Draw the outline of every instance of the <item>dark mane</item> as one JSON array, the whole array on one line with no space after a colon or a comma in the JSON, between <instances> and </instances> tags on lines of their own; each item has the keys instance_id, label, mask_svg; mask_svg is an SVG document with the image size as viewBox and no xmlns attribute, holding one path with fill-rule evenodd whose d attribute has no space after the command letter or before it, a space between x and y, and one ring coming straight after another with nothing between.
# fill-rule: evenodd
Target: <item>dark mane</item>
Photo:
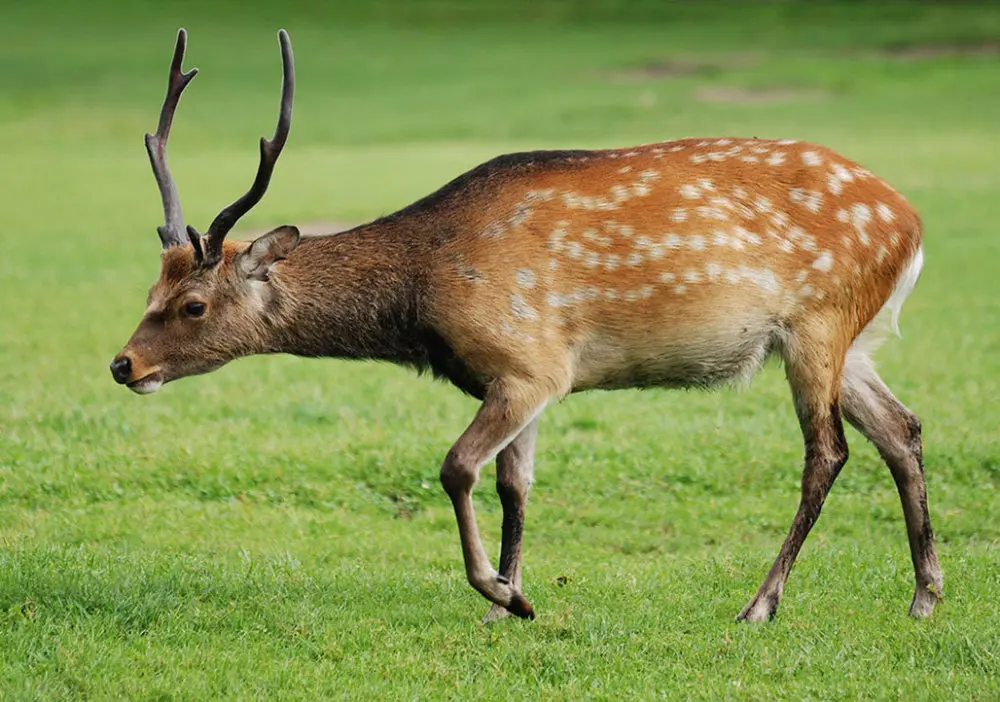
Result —
<instances>
[{"instance_id":1,"label":"dark mane","mask_svg":"<svg viewBox=\"0 0 1000 702\"><path fill-rule=\"evenodd\" d=\"M458 194L479 186L491 180L544 166L550 169L562 166L568 167L577 163L582 159L592 156L595 152L587 150L540 150L506 154L498 156L460 175L428 195L397 211L374 220L371 225L391 222L435 209Z\"/></svg>"}]
</instances>

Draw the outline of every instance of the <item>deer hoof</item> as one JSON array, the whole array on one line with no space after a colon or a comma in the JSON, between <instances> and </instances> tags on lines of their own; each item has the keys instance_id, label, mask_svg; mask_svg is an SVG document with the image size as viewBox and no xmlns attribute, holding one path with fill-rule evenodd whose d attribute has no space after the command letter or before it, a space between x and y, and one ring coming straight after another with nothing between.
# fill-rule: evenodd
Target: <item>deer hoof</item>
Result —
<instances>
[{"instance_id":1,"label":"deer hoof","mask_svg":"<svg viewBox=\"0 0 1000 702\"><path fill-rule=\"evenodd\" d=\"M512 615L509 610L501 605L493 604L482 620L482 624L488 624L506 619Z\"/></svg>"},{"instance_id":2,"label":"deer hoof","mask_svg":"<svg viewBox=\"0 0 1000 702\"><path fill-rule=\"evenodd\" d=\"M515 593L512 598L510 603L506 605L506 609L511 613L521 618L533 620L535 616L532 605L524 596L519 593Z\"/></svg>"},{"instance_id":3,"label":"deer hoof","mask_svg":"<svg viewBox=\"0 0 1000 702\"><path fill-rule=\"evenodd\" d=\"M773 620L777 610L778 602L777 597L771 596L763 597L755 596L743 609L736 617L737 621L763 622Z\"/></svg>"}]
</instances>

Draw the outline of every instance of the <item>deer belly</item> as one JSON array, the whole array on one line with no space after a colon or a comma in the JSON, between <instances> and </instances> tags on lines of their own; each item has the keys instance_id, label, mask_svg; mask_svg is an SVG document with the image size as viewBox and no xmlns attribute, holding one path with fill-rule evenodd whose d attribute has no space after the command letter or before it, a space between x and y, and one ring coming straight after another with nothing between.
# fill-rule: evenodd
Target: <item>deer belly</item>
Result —
<instances>
[{"instance_id":1,"label":"deer belly","mask_svg":"<svg viewBox=\"0 0 1000 702\"><path fill-rule=\"evenodd\" d=\"M719 325L665 325L661 328L646 329L640 335L607 333L596 335L580 346L576 355L574 390L597 388L610 389L636 387L708 387L722 383L739 383L749 381L780 342L781 328L778 323L745 320Z\"/></svg>"}]
</instances>

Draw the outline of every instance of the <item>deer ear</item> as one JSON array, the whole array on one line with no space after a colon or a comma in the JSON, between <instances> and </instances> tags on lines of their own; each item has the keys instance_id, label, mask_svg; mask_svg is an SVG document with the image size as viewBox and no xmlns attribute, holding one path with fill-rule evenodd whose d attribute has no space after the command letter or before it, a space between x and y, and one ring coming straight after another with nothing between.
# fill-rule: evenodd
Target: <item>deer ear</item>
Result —
<instances>
[{"instance_id":1,"label":"deer ear","mask_svg":"<svg viewBox=\"0 0 1000 702\"><path fill-rule=\"evenodd\" d=\"M253 242L247 250L239 255L236 261L237 268L246 278L264 281L268 280L271 269L275 263L288 257L300 242L300 233L297 227L285 225L277 228L261 236Z\"/></svg>"}]
</instances>

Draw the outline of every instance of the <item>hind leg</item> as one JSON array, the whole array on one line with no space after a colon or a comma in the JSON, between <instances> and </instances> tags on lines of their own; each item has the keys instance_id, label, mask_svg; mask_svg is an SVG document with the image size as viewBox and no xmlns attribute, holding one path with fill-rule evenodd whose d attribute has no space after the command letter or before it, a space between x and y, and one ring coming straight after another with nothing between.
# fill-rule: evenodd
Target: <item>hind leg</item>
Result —
<instances>
[{"instance_id":1,"label":"hind leg","mask_svg":"<svg viewBox=\"0 0 1000 702\"><path fill-rule=\"evenodd\" d=\"M854 351L849 355L843 382L843 406L846 419L875 445L890 470L901 499L915 574L916 588L909 614L917 617L928 616L942 595L943 577L936 553L928 510L922 458L921 427L918 418L896 399L863 354Z\"/></svg>"},{"instance_id":2,"label":"hind leg","mask_svg":"<svg viewBox=\"0 0 1000 702\"><path fill-rule=\"evenodd\" d=\"M809 532L818 518L825 499L848 456L847 444L844 436L839 403L841 370L843 366L844 352L838 346L835 339L824 342L822 325L813 339L801 336L790 343L785 355L786 369L805 443L805 463L802 479L800 503L789 532L772 567L755 595L738 616L738 620L761 621L771 619L775 615L788 575Z\"/></svg>"},{"instance_id":3,"label":"hind leg","mask_svg":"<svg viewBox=\"0 0 1000 702\"><path fill-rule=\"evenodd\" d=\"M527 497L533 480L534 447L540 421L536 418L533 422L524 428L518 436L499 453L496 460L497 468L496 488L503 509L502 536L499 569L500 575L508 579L516 591L522 592L522 563L521 548ZM483 624L509 616L509 609L494 603L483 619Z\"/></svg>"}]
</instances>

